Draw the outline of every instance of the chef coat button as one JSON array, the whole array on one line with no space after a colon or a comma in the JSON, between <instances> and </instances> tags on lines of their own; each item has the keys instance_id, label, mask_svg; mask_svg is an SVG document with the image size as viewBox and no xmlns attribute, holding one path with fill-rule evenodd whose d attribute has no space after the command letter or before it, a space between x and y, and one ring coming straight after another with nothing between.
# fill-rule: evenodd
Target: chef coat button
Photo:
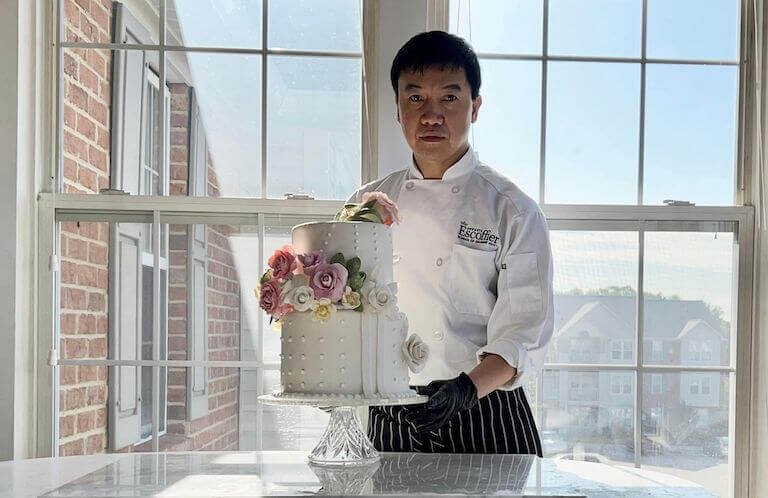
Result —
<instances>
[{"instance_id":1,"label":"chef coat button","mask_svg":"<svg viewBox=\"0 0 768 498\"><path fill-rule=\"evenodd\" d=\"M435 330L433 333L434 336L438 341L442 341L444 337L444 332L443 334L442 330Z\"/></svg>"},{"instance_id":2,"label":"chef coat button","mask_svg":"<svg viewBox=\"0 0 768 498\"><path fill-rule=\"evenodd\" d=\"M438 257L436 261L436 265L439 266L441 266L443 263L443 259L440 257Z\"/></svg>"},{"instance_id":3,"label":"chef coat button","mask_svg":"<svg viewBox=\"0 0 768 498\"><path fill-rule=\"evenodd\" d=\"M452 192L455 194L460 192L460 187L458 186L453 186L452 188Z\"/></svg>"},{"instance_id":4,"label":"chef coat button","mask_svg":"<svg viewBox=\"0 0 768 498\"><path fill-rule=\"evenodd\" d=\"M406 189L408 190L412 190L414 187L414 183L410 181L406 183Z\"/></svg>"}]
</instances>

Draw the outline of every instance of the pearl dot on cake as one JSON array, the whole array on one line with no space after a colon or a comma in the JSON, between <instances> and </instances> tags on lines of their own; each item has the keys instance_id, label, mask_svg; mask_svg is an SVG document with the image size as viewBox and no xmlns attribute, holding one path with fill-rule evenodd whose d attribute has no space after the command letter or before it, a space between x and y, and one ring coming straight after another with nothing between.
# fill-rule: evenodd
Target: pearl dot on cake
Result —
<instances>
[{"instance_id":1,"label":"pearl dot on cake","mask_svg":"<svg viewBox=\"0 0 768 498\"><path fill-rule=\"evenodd\" d=\"M288 383L288 388L291 389L292 388L292 384L290 383Z\"/></svg>"},{"instance_id":2,"label":"pearl dot on cake","mask_svg":"<svg viewBox=\"0 0 768 498\"><path fill-rule=\"evenodd\" d=\"M324 387L324 383L323 382L319 382L318 385L319 388L323 388Z\"/></svg>"},{"instance_id":3,"label":"pearl dot on cake","mask_svg":"<svg viewBox=\"0 0 768 498\"><path fill-rule=\"evenodd\" d=\"M287 341L288 342L290 343L293 342L292 336L288 336Z\"/></svg>"},{"instance_id":4,"label":"pearl dot on cake","mask_svg":"<svg viewBox=\"0 0 768 498\"><path fill-rule=\"evenodd\" d=\"M306 340L305 336L301 336L301 342L306 342Z\"/></svg>"},{"instance_id":5,"label":"pearl dot on cake","mask_svg":"<svg viewBox=\"0 0 768 498\"><path fill-rule=\"evenodd\" d=\"M305 374L305 370L304 369L300 369L300 373L303 375Z\"/></svg>"},{"instance_id":6,"label":"pearl dot on cake","mask_svg":"<svg viewBox=\"0 0 768 498\"><path fill-rule=\"evenodd\" d=\"M305 383L303 382L301 382L300 385L301 388L305 388Z\"/></svg>"},{"instance_id":7,"label":"pearl dot on cake","mask_svg":"<svg viewBox=\"0 0 768 498\"><path fill-rule=\"evenodd\" d=\"M344 341L344 337L340 337L339 340L340 343L343 343Z\"/></svg>"},{"instance_id":8,"label":"pearl dot on cake","mask_svg":"<svg viewBox=\"0 0 768 498\"><path fill-rule=\"evenodd\" d=\"M307 359L306 358L305 354L301 354L301 359L303 360Z\"/></svg>"},{"instance_id":9,"label":"pearl dot on cake","mask_svg":"<svg viewBox=\"0 0 768 498\"><path fill-rule=\"evenodd\" d=\"M324 336L323 338L322 336L318 338L318 341L322 343L323 341L324 343Z\"/></svg>"},{"instance_id":10,"label":"pearl dot on cake","mask_svg":"<svg viewBox=\"0 0 768 498\"><path fill-rule=\"evenodd\" d=\"M319 371L320 374L323 374L324 373L324 369L322 368L320 368Z\"/></svg>"},{"instance_id":11,"label":"pearl dot on cake","mask_svg":"<svg viewBox=\"0 0 768 498\"><path fill-rule=\"evenodd\" d=\"M340 353L339 356L340 359L345 359L345 355L344 353Z\"/></svg>"},{"instance_id":12,"label":"pearl dot on cake","mask_svg":"<svg viewBox=\"0 0 768 498\"><path fill-rule=\"evenodd\" d=\"M289 361L290 360L293 358L292 354L289 354L288 357Z\"/></svg>"},{"instance_id":13,"label":"pearl dot on cake","mask_svg":"<svg viewBox=\"0 0 768 498\"><path fill-rule=\"evenodd\" d=\"M324 360L325 358L324 354L320 354L319 357L320 360Z\"/></svg>"},{"instance_id":14,"label":"pearl dot on cake","mask_svg":"<svg viewBox=\"0 0 768 498\"><path fill-rule=\"evenodd\" d=\"M341 367L339 370L342 374L346 372L344 371L346 371L344 367Z\"/></svg>"},{"instance_id":15,"label":"pearl dot on cake","mask_svg":"<svg viewBox=\"0 0 768 498\"><path fill-rule=\"evenodd\" d=\"M343 382L342 381L339 385L341 389L345 388L345 383Z\"/></svg>"}]
</instances>

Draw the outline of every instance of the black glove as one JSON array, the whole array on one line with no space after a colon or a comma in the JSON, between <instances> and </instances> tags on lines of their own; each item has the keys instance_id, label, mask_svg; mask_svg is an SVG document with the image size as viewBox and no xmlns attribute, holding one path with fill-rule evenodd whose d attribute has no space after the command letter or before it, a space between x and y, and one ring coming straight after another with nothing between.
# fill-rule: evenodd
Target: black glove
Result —
<instances>
[{"instance_id":1,"label":"black glove","mask_svg":"<svg viewBox=\"0 0 768 498\"><path fill-rule=\"evenodd\" d=\"M457 377L449 380L437 380L422 388L417 388L418 393L430 396L429 400L423 405L410 409L404 418L418 431L436 431L460 411L472 408L478 401L476 387L468 375L463 372Z\"/></svg>"}]
</instances>

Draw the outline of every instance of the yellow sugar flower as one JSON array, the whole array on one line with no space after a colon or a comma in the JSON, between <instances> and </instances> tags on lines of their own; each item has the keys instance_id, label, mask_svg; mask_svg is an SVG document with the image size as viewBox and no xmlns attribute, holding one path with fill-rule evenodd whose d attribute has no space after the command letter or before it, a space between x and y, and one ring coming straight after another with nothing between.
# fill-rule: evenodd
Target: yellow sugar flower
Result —
<instances>
[{"instance_id":1,"label":"yellow sugar flower","mask_svg":"<svg viewBox=\"0 0 768 498\"><path fill-rule=\"evenodd\" d=\"M324 298L315 301L311 307L313 315L312 318L313 321L324 323L328 322L336 311L336 307L328 298Z\"/></svg>"}]
</instances>

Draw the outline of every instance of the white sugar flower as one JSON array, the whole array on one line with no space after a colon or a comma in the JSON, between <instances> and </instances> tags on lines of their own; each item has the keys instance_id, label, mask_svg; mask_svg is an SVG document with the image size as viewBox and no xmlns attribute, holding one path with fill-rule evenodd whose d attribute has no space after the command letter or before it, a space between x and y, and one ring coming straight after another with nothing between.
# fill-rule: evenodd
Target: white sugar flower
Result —
<instances>
[{"instance_id":1,"label":"white sugar flower","mask_svg":"<svg viewBox=\"0 0 768 498\"><path fill-rule=\"evenodd\" d=\"M345 291L343 295L341 300L341 304L344 309L354 309L358 308L361 304L361 297L360 293L354 291L348 286L346 286Z\"/></svg>"},{"instance_id":2,"label":"white sugar flower","mask_svg":"<svg viewBox=\"0 0 768 498\"><path fill-rule=\"evenodd\" d=\"M412 334L402 345L402 352L409 369L414 373L419 373L424 367L429 355L429 347L421 339L417 334Z\"/></svg>"},{"instance_id":3,"label":"white sugar flower","mask_svg":"<svg viewBox=\"0 0 768 498\"><path fill-rule=\"evenodd\" d=\"M396 309L397 299L396 295L397 289L397 283L392 283L385 285L379 285L372 281L366 281L361 290L361 294L365 297L373 312L381 312L379 311L391 312Z\"/></svg>"}]
</instances>

